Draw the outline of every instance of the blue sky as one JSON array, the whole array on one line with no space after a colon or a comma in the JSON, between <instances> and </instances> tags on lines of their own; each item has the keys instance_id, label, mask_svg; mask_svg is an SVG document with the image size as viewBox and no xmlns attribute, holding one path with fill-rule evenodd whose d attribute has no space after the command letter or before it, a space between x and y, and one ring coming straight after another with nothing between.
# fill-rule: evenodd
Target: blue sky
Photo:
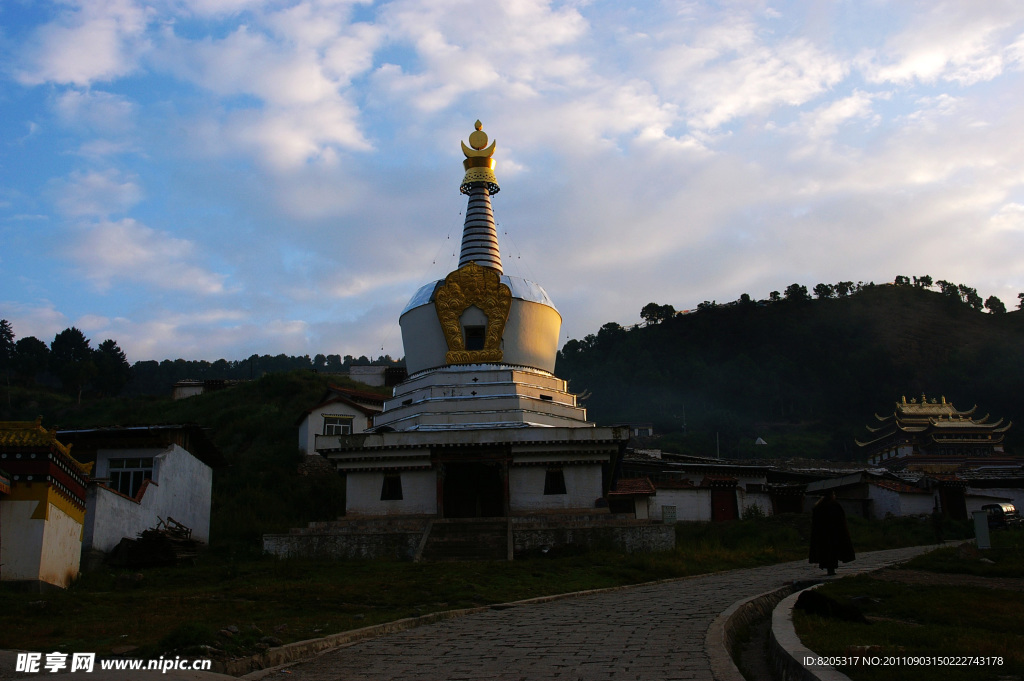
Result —
<instances>
[{"instance_id":1,"label":"blue sky","mask_svg":"<svg viewBox=\"0 0 1024 681\"><path fill-rule=\"evenodd\" d=\"M609 321L632 324L648 301L690 309L703 300L730 301L746 292L759 299L794 282L876 281L926 274L971 286L1015 308L1024 273L1024 2L1001 2L587 2L407 0L380 3L326 0L5 0L0 9L0 317L11 320L16 335L45 339L74 324L95 343L114 337L131 360L239 358L259 354L403 355L397 315L419 286L454 269L464 208L460 144L478 118L496 144L497 175L503 191L494 198L506 272L540 282L563 314L563 337L582 337Z\"/></svg>"}]
</instances>

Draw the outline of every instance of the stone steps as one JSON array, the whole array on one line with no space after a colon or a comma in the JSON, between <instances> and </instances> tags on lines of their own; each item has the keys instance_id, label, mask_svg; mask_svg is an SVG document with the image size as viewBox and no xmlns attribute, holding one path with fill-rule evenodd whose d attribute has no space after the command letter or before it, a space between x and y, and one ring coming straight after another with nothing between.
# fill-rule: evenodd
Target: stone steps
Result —
<instances>
[{"instance_id":1,"label":"stone steps","mask_svg":"<svg viewBox=\"0 0 1024 681\"><path fill-rule=\"evenodd\" d=\"M438 520L434 522L422 554L422 560L430 561L479 560L508 560L508 521L502 517L497 519L454 519Z\"/></svg>"}]
</instances>

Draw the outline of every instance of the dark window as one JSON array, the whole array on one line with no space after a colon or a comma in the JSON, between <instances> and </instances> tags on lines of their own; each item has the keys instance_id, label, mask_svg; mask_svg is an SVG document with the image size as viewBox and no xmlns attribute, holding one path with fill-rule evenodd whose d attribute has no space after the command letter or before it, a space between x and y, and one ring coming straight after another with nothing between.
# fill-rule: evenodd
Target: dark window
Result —
<instances>
[{"instance_id":1,"label":"dark window","mask_svg":"<svg viewBox=\"0 0 1024 681\"><path fill-rule=\"evenodd\" d=\"M385 475L382 487L380 500L384 501L399 500L403 500L403 494L400 474Z\"/></svg>"},{"instance_id":2,"label":"dark window","mask_svg":"<svg viewBox=\"0 0 1024 681\"><path fill-rule=\"evenodd\" d=\"M145 480L152 480L153 457L148 458L110 459L109 466L110 488L133 498L137 495Z\"/></svg>"},{"instance_id":3,"label":"dark window","mask_svg":"<svg viewBox=\"0 0 1024 681\"><path fill-rule=\"evenodd\" d=\"M553 397L554 396L541 394L539 397L541 400L548 401L553 401Z\"/></svg>"},{"instance_id":4,"label":"dark window","mask_svg":"<svg viewBox=\"0 0 1024 681\"><path fill-rule=\"evenodd\" d=\"M485 326L464 326L466 350L483 350L485 343Z\"/></svg>"},{"instance_id":5,"label":"dark window","mask_svg":"<svg viewBox=\"0 0 1024 681\"><path fill-rule=\"evenodd\" d=\"M549 469L546 472L544 491L544 495L553 495L566 494L566 488L564 474L561 468Z\"/></svg>"},{"instance_id":6,"label":"dark window","mask_svg":"<svg viewBox=\"0 0 1024 681\"><path fill-rule=\"evenodd\" d=\"M353 431L352 426L354 417L348 416L325 416L323 434L326 435L350 435Z\"/></svg>"}]
</instances>

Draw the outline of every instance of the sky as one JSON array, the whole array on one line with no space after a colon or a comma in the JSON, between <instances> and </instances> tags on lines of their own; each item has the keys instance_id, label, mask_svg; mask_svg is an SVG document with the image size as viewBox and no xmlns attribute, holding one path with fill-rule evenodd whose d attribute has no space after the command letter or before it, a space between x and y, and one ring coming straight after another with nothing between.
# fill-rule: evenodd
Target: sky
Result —
<instances>
[{"instance_id":1,"label":"sky","mask_svg":"<svg viewBox=\"0 0 1024 681\"><path fill-rule=\"evenodd\" d=\"M35 336L47 342L68 326L79 327L94 344L113 337L131 360L246 358L252 354L404 356L398 316L417 288L454 270L467 199L458 190L463 174L461 148L478 118L493 141L501 192L493 198L505 272L541 283L563 316L562 341L592 333L609 321L633 325L649 301L690 310L702 302L765 297L794 283L890 282L898 275L950 280L1016 307L1024 276L1024 5L1019 0L778 2L463 0L4 0L0 5L0 318L10 320L17 338Z\"/></svg>"}]
</instances>

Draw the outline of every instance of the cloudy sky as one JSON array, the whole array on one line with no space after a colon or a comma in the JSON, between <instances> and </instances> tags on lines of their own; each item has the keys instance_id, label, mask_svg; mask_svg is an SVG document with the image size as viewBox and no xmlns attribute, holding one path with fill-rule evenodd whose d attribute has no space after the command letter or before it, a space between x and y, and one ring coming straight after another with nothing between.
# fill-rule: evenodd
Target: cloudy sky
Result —
<instances>
[{"instance_id":1,"label":"cloudy sky","mask_svg":"<svg viewBox=\"0 0 1024 681\"><path fill-rule=\"evenodd\" d=\"M732 301L745 292L759 299L794 282L877 281L924 274L971 286L1014 307L1024 284L1024 10L1021 0L786 2L448 0L3 0L0 11L0 312L19 337L34 335L48 342L66 326L79 326L94 343L115 338L131 360L243 358L253 353L403 355L397 316L417 287L454 269L464 207L460 145L478 118L497 145L497 175L503 191L494 199L506 271L543 284L563 315L563 337L579 338L609 321L632 324L648 301L693 309L701 300Z\"/></svg>"}]
</instances>

